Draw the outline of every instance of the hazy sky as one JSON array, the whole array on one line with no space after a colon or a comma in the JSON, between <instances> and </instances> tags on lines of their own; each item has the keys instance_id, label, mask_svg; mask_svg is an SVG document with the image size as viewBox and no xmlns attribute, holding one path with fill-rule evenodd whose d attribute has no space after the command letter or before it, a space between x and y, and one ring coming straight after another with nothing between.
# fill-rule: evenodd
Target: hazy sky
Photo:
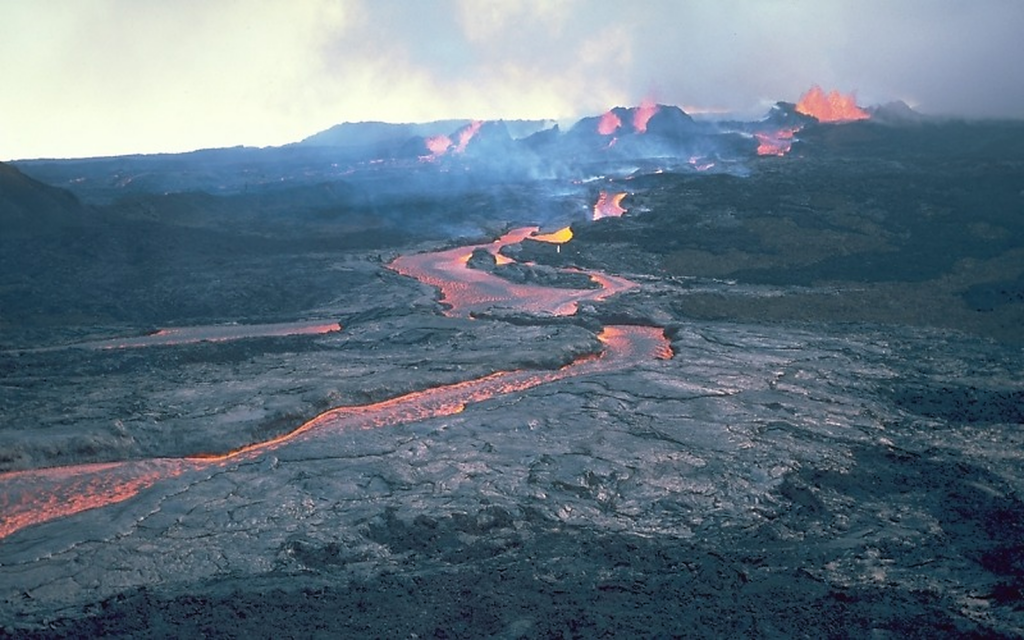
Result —
<instances>
[{"instance_id":1,"label":"hazy sky","mask_svg":"<svg viewBox=\"0 0 1024 640\"><path fill-rule=\"evenodd\" d=\"M856 94L862 106L901 98L926 113L1024 118L1024 0L101 0L0 0L0 159L83 156L181 150L241 144L259 146L288 143L347 120L421 121L453 117L566 119L640 102L644 97L694 110L731 110L759 116L776 100L794 100L814 83Z\"/></svg>"}]
</instances>

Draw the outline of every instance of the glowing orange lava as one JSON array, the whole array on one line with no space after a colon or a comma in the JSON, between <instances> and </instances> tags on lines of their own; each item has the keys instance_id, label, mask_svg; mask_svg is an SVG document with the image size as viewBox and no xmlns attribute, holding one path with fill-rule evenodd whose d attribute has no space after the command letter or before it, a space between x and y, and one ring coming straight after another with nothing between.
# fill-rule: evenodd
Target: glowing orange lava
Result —
<instances>
[{"instance_id":1,"label":"glowing orange lava","mask_svg":"<svg viewBox=\"0 0 1024 640\"><path fill-rule=\"evenodd\" d=\"M427 156L422 156L423 159L433 160L445 154L452 145L451 139L445 135L438 135L425 138L425 144L427 149L431 154Z\"/></svg>"},{"instance_id":2,"label":"glowing orange lava","mask_svg":"<svg viewBox=\"0 0 1024 640\"><path fill-rule=\"evenodd\" d=\"M80 465L56 468L0 473L0 539L25 527L88 510L125 501L161 480L175 477L196 466L187 460L171 459L148 460Z\"/></svg>"},{"instance_id":3,"label":"glowing orange lava","mask_svg":"<svg viewBox=\"0 0 1024 640\"><path fill-rule=\"evenodd\" d=\"M600 341L609 347L610 359L626 357L643 360L660 359L671 359L674 354L671 345L665 336L664 331L653 327L626 325L611 325L605 327L598 337Z\"/></svg>"},{"instance_id":4,"label":"glowing orange lava","mask_svg":"<svg viewBox=\"0 0 1024 640\"><path fill-rule=\"evenodd\" d=\"M626 192L613 193L601 191L593 209L593 220L597 220L610 217L620 217L628 210L620 205L627 194Z\"/></svg>"},{"instance_id":5,"label":"glowing orange lava","mask_svg":"<svg viewBox=\"0 0 1024 640\"><path fill-rule=\"evenodd\" d=\"M319 415L288 434L221 454L77 465L56 468L0 473L0 539L29 526L124 501L153 486L187 474L209 473L209 469L250 460L295 443L336 436L340 432L378 428L459 413L469 404L579 375L616 370L653 359L673 356L663 330L655 327L629 326L608 326L598 337L605 346L603 353L584 356L559 369L535 371L500 371L483 377L422 390L377 403L336 408ZM389 268L440 288L442 299L450 305L448 315L468 316L474 311L504 305L523 311L558 314L574 313L579 300L598 300L636 286L624 278L595 272L590 274L600 289L577 290L512 284L486 272L469 268L466 261L475 249L482 248L497 256L500 248L538 234L536 226L513 230L491 243L397 258ZM308 325L311 332L316 326L329 327L338 325ZM173 330L161 334L175 338Z\"/></svg>"},{"instance_id":6,"label":"glowing orange lava","mask_svg":"<svg viewBox=\"0 0 1024 640\"><path fill-rule=\"evenodd\" d=\"M476 135L483 123L483 121L475 120L458 132L458 139L459 141L454 151L456 153L463 153L472 138Z\"/></svg>"},{"instance_id":7,"label":"glowing orange lava","mask_svg":"<svg viewBox=\"0 0 1024 640\"><path fill-rule=\"evenodd\" d=\"M578 302L600 300L637 286L628 280L615 276L605 276L600 289L569 289L514 283L482 270L467 268L466 256L478 249L484 249L494 254L503 246L517 243L537 233L538 227L526 227L510 231L494 242L436 252L397 257L388 267L439 289L442 303L448 306L445 314L455 317L470 317L474 314L497 308L511 308L529 313L563 316L576 314Z\"/></svg>"},{"instance_id":8,"label":"glowing orange lava","mask_svg":"<svg viewBox=\"0 0 1024 640\"><path fill-rule=\"evenodd\" d=\"M811 116L822 122L842 122L860 120L869 118L869 113L857 106L853 95L844 95L835 90L826 94L819 86L815 85L802 96L796 106L796 110L803 114Z\"/></svg>"},{"instance_id":9,"label":"glowing orange lava","mask_svg":"<svg viewBox=\"0 0 1024 640\"><path fill-rule=\"evenodd\" d=\"M156 484L185 474L253 459L292 443L327 437L346 431L374 429L459 413L468 405L575 376L616 370L650 360L672 358L672 350L661 328L641 326L607 326L598 337L607 348L597 356L584 356L557 370L527 371L501 371L479 378L418 391L377 403L337 408L321 414L288 434L222 454L173 459L168 458L83 465L0 473L0 540L28 526L125 501Z\"/></svg>"},{"instance_id":10,"label":"glowing orange lava","mask_svg":"<svg viewBox=\"0 0 1024 640\"><path fill-rule=\"evenodd\" d=\"M602 115L598 123L597 129L599 134L604 135L613 135L621 126L621 119L612 111L610 110Z\"/></svg>"},{"instance_id":11,"label":"glowing orange lava","mask_svg":"<svg viewBox=\"0 0 1024 640\"><path fill-rule=\"evenodd\" d=\"M658 105L646 98L636 109L633 116L633 126L636 132L641 133L645 133L647 129L647 125L651 117L656 114L659 109Z\"/></svg>"},{"instance_id":12,"label":"glowing orange lava","mask_svg":"<svg viewBox=\"0 0 1024 640\"><path fill-rule=\"evenodd\" d=\"M757 150L757 154L763 156L767 155L782 156L790 151L795 134L800 129L795 128L785 128L767 132L759 132L754 134L759 143Z\"/></svg>"},{"instance_id":13,"label":"glowing orange lava","mask_svg":"<svg viewBox=\"0 0 1024 640\"><path fill-rule=\"evenodd\" d=\"M529 237L534 240L555 244L563 244L572 239L573 233L570 227L565 227L554 232L543 234L535 234Z\"/></svg>"}]
</instances>

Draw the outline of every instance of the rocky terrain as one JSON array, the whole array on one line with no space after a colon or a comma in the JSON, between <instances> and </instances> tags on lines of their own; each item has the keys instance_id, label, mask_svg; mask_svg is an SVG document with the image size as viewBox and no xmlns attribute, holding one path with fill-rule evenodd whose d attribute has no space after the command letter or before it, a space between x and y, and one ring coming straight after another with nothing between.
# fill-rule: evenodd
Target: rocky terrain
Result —
<instances>
[{"instance_id":1,"label":"rocky terrain","mask_svg":"<svg viewBox=\"0 0 1024 640\"><path fill-rule=\"evenodd\" d=\"M31 179L32 163L0 172L5 229L0 296L0 528L0 635L19 637L311 636L436 637L850 637L1020 637L1024 632L1024 485L1021 425L1024 419L1024 129L1014 123L885 125L869 121L807 128L786 156L751 157L720 172L615 158L542 179L470 180L447 165L395 195L369 167L331 188L298 185L292 194L133 194L120 200L98 190L64 191ZM498 296L460 316L457 299L394 269L394 258L486 244L514 226L572 227L573 238L560 244L526 239L492 251L467 252L466 271L561 296L603 271L637 285L607 299L582 301L574 315L537 314ZM288 439L288 434L332 407L416 405L422 392L503 373L548 380L466 398L461 406L368 429L351 422ZM672 353L571 369L615 348L601 333L609 325L653 327L669 341ZM162 327L237 324L238 339L108 348ZM12 515L117 492L123 469L148 479L134 494L15 528ZM250 336L249 326L340 323L339 331ZM590 220L601 192L623 193L624 216ZM568 131L566 158L592 145ZM285 440L247 455L230 452L281 437ZM76 485L59 468L84 474ZM195 462L221 453L224 463Z\"/></svg>"}]
</instances>

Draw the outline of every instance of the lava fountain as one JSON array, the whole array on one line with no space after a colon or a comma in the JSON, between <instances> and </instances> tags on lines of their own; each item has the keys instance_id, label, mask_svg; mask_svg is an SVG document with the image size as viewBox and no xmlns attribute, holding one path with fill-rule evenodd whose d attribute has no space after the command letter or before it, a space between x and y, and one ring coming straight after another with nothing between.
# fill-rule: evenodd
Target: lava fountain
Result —
<instances>
[{"instance_id":1,"label":"lava fountain","mask_svg":"<svg viewBox=\"0 0 1024 640\"><path fill-rule=\"evenodd\" d=\"M634 130L638 133L646 133L648 122L659 110L659 106L649 99L644 99L634 112L633 117L633 124Z\"/></svg>"},{"instance_id":2,"label":"lava fountain","mask_svg":"<svg viewBox=\"0 0 1024 640\"><path fill-rule=\"evenodd\" d=\"M479 130L483 124L483 121L479 120L474 120L463 128L458 133L458 143L453 151L460 154L464 153L469 143Z\"/></svg>"},{"instance_id":3,"label":"lava fountain","mask_svg":"<svg viewBox=\"0 0 1024 640\"><path fill-rule=\"evenodd\" d=\"M621 127L622 123L618 115L610 110L603 114L598 122L597 129L598 133L605 136L612 135Z\"/></svg>"},{"instance_id":4,"label":"lava fountain","mask_svg":"<svg viewBox=\"0 0 1024 640\"><path fill-rule=\"evenodd\" d=\"M802 95L796 106L796 112L811 116L822 122L846 122L866 119L870 117L867 112L856 105L855 98L852 94L844 95L837 90L832 90L826 94L819 86L815 85Z\"/></svg>"}]
</instances>

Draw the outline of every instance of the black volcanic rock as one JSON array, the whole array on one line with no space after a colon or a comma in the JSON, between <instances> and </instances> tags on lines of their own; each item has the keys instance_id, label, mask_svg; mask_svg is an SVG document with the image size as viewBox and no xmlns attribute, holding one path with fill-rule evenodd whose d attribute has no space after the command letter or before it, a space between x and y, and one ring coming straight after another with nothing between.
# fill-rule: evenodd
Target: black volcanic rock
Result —
<instances>
[{"instance_id":1,"label":"black volcanic rock","mask_svg":"<svg viewBox=\"0 0 1024 640\"><path fill-rule=\"evenodd\" d=\"M868 109L872 121L877 123L899 125L908 125L919 124L928 121L929 117L915 110L901 100L899 100L879 105L873 106Z\"/></svg>"},{"instance_id":2,"label":"black volcanic rock","mask_svg":"<svg viewBox=\"0 0 1024 640\"><path fill-rule=\"evenodd\" d=\"M793 154L752 163L748 174L710 174L625 160L628 152L756 144L753 132L779 129L793 113L726 134L708 124L669 144L686 120L668 111L665 136L619 129L617 144L588 156L557 130L536 136L542 154L569 168L551 180L525 181L498 171L489 183L475 168L509 142L498 127L438 162L355 162L324 178L339 152L328 146L223 155L286 161L277 169L288 184L229 196L153 193L87 212L103 216L96 226L21 240L0 231L0 470L27 469L73 462L129 461L216 452L280 436L328 408L376 403L505 371L532 369L553 380L486 399L451 396L440 413L381 428L319 430L249 458L167 477L127 500L17 531L0 542L0 637L153 637L236 634L359 637L793 637L1019 637L1024 624L1024 503L1021 499L1022 335L1024 125L940 122L902 128L868 121L805 125ZM573 225L574 239L560 246L529 239L501 251L520 263L500 266L485 248L470 263L513 282L580 287L590 268L627 278L637 287L556 318L501 305L468 319L445 317L438 289L385 268L392 256L486 242L508 228L529 224L550 228L560 215ZM117 350L86 347L172 325L276 323L300 319L342 320L342 332ZM596 332L606 323L663 326L673 356L567 378L559 368L601 348ZM597 191L628 192L626 217L589 221ZM178 184L187 174L145 183L135 157L124 161L136 184ZM209 153L200 166L210 180L230 175ZM0 490L0 504L40 499L19 490ZM243 233L257 227L256 211L275 233ZM35 184L32 197L55 191Z\"/></svg>"},{"instance_id":3,"label":"black volcanic rock","mask_svg":"<svg viewBox=\"0 0 1024 640\"><path fill-rule=\"evenodd\" d=\"M336 149L347 155L353 155L365 159L414 159L430 154L425 141L434 136L445 136L458 146L459 134L474 125L474 121L467 119L451 119L422 123L348 122L337 125L306 138L290 147L327 147ZM497 121L485 121L474 138L484 134L481 139L500 138L504 144L526 137L549 126L550 122L543 120L501 120Z\"/></svg>"},{"instance_id":4,"label":"black volcanic rock","mask_svg":"<svg viewBox=\"0 0 1024 640\"><path fill-rule=\"evenodd\" d=\"M427 136L415 136L409 138L394 150L391 155L392 159L405 160L416 159L430 154L427 144Z\"/></svg>"},{"instance_id":5,"label":"black volcanic rock","mask_svg":"<svg viewBox=\"0 0 1024 640\"><path fill-rule=\"evenodd\" d=\"M677 106L665 105L658 105L658 109L648 120L646 130L647 135L656 136L672 139L677 139L689 137L701 131L702 127L690 116Z\"/></svg>"},{"instance_id":6,"label":"black volcanic rock","mask_svg":"<svg viewBox=\"0 0 1024 640\"><path fill-rule=\"evenodd\" d=\"M602 118L606 117L606 114L584 117L577 121L566 133L566 137L570 139L596 139L606 141L613 136L627 132L633 127L626 108L616 107L605 113L611 113L618 117L620 122L618 129L606 134L599 133L599 128Z\"/></svg>"},{"instance_id":7,"label":"black volcanic rock","mask_svg":"<svg viewBox=\"0 0 1024 640\"><path fill-rule=\"evenodd\" d=\"M504 124L512 138L516 140L521 140L540 132L545 131L557 126L554 120L528 120L516 119L514 120L501 120Z\"/></svg>"},{"instance_id":8,"label":"black volcanic rock","mask_svg":"<svg viewBox=\"0 0 1024 640\"><path fill-rule=\"evenodd\" d=\"M605 114L581 118L570 130L568 135L572 137L585 137L593 135L606 139L610 136L620 137L631 134L660 136L667 138L687 137L701 130L701 126L680 108L672 105L657 105L656 109L647 122L645 131L639 131L636 127L636 119L641 107L615 107ZM598 129L602 119L606 117L608 113L614 114L620 124L616 130L608 134L600 134Z\"/></svg>"},{"instance_id":9,"label":"black volcanic rock","mask_svg":"<svg viewBox=\"0 0 1024 640\"><path fill-rule=\"evenodd\" d=\"M82 205L74 195L67 191L47 185L25 175L15 167L4 163L0 163L0 226L6 236L29 235L53 232L67 227L87 224L86 213Z\"/></svg>"},{"instance_id":10,"label":"black volcanic rock","mask_svg":"<svg viewBox=\"0 0 1024 640\"><path fill-rule=\"evenodd\" d=\"M501 160L506 156L512 155L518 152L519 146L512 136L506 123L500 120L493 121L469 121L459 127L434 135L445 137L449 146L441 152L436 153L429 148L428 141L432 136L416 136L405 141L393 156L401 159L417 158L433 155L437 158L456 155L477 160Z\"/></svg>"},{"instance_id":11,"label":"black volcanic rock","mask_svg":"<svg viewBox=\"0 0 1024 640\"><path fill-rule=\"evenodd\" d=\"M802 127L819 122L815 118L797 111L796 104L788 102L780 101L775 104L760 124L782 127Z\"/></svg>"},{"instance_id":12,"label":"black volcanic rock","mask_svg":"<svg viewBox=\"0 0 1024 640\"><path fill-rule=\"evenodd\" d=\"M562 134L559 125L555 124L552 127L538 131L522 139L521 142L527 147L533 150L538 151L549 148L557 143Z\"/></svg>"},{"instance_id":13,"label":"black volcanic rock","mask_svg":"<svg viewBox=\"0 0 1024 640\"><path fill-rule=\"evenodd\" d=\"M582 118L563 136L563 151L576 156L601 153L622 159L674 156L689 156L698 146L704 149L713 149L715 145L706 140L699 144L695 141L702 136L715 134L713 130L696 122L678 106L658 105L642 130L637 129L637 119L643 107L616 107L602 115ZM618 120L616 128L608 133L601 133L602 120L613 117Z\"/></svg>"},{"instance_id":14,"label":"black volcanic rock","mask_svg":"<svg viewBox=\"0 0 1024 640\"><path fill-rule=\"evenodd\" d=\"M296 144L306 146L365 147L378 148L393 148L403 145L411 138L424 138L436 135L445 135L468 124L471 121L464 119L434 121L425 123L348 122L336 125L306 138Z\"/></svg>"},{"instance_id":15,"label":"black volcanic rock","mask_svg":"<svg viewBox=\"0 0 1024 640\"><path fill-rule=\"evenodd\" d=\"M498 155L516 153L517 145L513 139L505 122L501 121L486 121L481 123L476 131L469 139L463 152L468 156L475 157L493 158ZM456 135L452 139L457 145L460 137Z\"/></svg>"}]
</instances>

